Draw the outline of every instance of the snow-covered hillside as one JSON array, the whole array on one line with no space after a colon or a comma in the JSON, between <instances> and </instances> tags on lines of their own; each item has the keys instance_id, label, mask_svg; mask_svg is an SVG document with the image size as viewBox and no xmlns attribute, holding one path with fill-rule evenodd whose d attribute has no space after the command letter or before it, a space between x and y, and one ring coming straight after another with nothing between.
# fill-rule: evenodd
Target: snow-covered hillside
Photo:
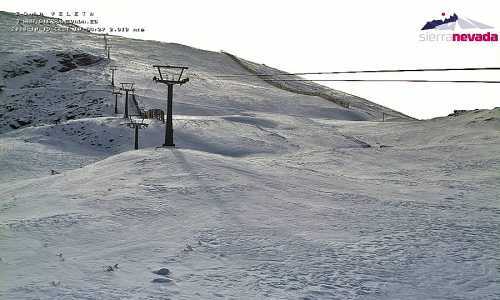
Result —
<instances>
[{"instance_id":1,"label":"snow-covered hillside","mask_svg":"<svg viewBox=\"0 0 500 300\"><path fill-rule=\"evenodd\" d=\"M182 45L112 37L112 61L103 58L103 37L87 33L19 33L7 32L14 15L0 12L0 73L4 87L0 94L0 299L467 299L499 299L498 275L500 228L500 153L500 109L471 111L426 121L416 121L369 101L311 84L311 93L321 90L352 104L348 108L323 98L281 89L254 77L219 80L215 75L249 72L228 55L196 49ZM133 133L122 116L113 114L114 98L111 93L109 65L117 65L116 82L134 82L141 108L165 108L166 87L152 83L153 64L188 64L191 82L174 90L174 128L176 148L162 148L164 123L148 119L149 127L140 130L140 150L133 151ZM382 112L397 115L397 122L380 122ZM250 68L275 72L276 70L246 61ZM123 112L123 98L119 98L119 113ZM308 89L309 84L292 88Z\"/></svg>"}]
</instances>

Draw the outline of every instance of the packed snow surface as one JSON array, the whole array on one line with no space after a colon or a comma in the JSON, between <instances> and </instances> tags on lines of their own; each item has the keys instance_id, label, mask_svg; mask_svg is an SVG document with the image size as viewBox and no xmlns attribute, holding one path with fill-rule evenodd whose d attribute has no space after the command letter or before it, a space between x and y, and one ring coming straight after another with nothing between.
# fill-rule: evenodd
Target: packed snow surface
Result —
<instances>
[{"instance_id":1,"label":"packed snow surface","mask_svg":"<svg viewBox=\"0 0 500 300\"><path fill-rule=\"evenodd\" d=\"M499 265L500 261L500 109L471 111L425 121L403 120L404 116L380 123L381 113L390 110L348 94L343 100L356 102L350 109L321 98L280 89L254 77L220 80L214 75L249 71L225 54L200 50L181 45L112 37L112 61L103 58L101 36L84 33L20 33L7 31L14 15L0 12L0 73L5 87L0 93L0 299L444 299L500 299ZM140 150L133 150L133 131L122 117L124 99L120 97L116 116L108 65L119 65L116 82L135 82L138 101L141 109L165 108L166 87L152 84L153 64L188 64L190 83L174 89L174 129L176 148L162 148L165 124L157 120L143 120L150 125L139 132Z\"/></svg>"}]
</instances>

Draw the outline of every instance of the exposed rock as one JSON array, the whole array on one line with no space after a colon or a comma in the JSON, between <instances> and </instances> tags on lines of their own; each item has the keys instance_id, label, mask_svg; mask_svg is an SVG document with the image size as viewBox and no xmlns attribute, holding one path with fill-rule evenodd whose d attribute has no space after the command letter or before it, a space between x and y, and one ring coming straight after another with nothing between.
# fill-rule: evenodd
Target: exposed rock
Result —
<instances>
[{"instance_id":1,"label":"exposed rock","mask_svg":"<svg viewBox=\"0 0 500 300\"><path fill-rule=\"evenodd\" d=\"M23 119L17 119L16 122L21 126L25 126L31 124L31 120Z\"/></svg>"},{"instance_id":2,"label":"exposed rock","mask_svg":"<svg viewBox=\"0 0 500 300\"><path fill-rule=\"evenodd\" d=\"M75 69L80 66L86 66L94 64L100 62L102 58L86 53L82 52L75 52L71 53L65 52L61 52L56 54L57 60L60 65L51 68L60 72L66 72Z\"/></svg>"},{"instance_id":3,"label":"exposed rock","mask_svg":"<svg viewBox=\"0 0 500 300\"><path fill-rule=\"evenodd\" d=\"M162 268L158 270L151 272L158 275L167 276L170 274L170 270L166 268Z\"/></svg>"}]
</instances>

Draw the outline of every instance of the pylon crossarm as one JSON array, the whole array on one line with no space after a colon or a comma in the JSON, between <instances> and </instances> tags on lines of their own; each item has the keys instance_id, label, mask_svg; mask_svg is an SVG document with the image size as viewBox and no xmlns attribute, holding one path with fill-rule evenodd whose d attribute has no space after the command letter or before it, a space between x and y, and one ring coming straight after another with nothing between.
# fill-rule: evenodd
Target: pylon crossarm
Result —
<instances>
[{"instance_id":1,"label":"pylon crossarm","mask_svg":"<svg viewBox=\"0 0 500 300\"><path fill-rule=\"evenodd\" d=\"M182 85L188 82L189 82L189 78L185 78L181 80L164 80L156 78L156 76L152 79L156 82L158 82L166 84L177 84Z\"/></svg>"},{"instance_id":2,"label":"pylon crossarm","mask_svg":"<svg viewBox=\"0 0 500 300\"><path fill-rule=\"evenodd\" d=\"M134 83L130 83L124 82L126 83L120 83L122 86L121 85L120 90L127 90L132 91L134 90L133 86L134 88Z\"/></svg>"},{"instance_id":3,"label":"pylon crossarm","mask_svg":"<svg viewBox=\"0 0 500 300\"><path fill-rule=\"evenodd\" d=\"M188 78L182 79L183 73L184 75L184 70L188 69L189 68L185 66L163 65L153 65L153 67L157 69L159 77L159 79L155 76L154 78L153 76L153 81L168 84L179 84L181 85L187 82L188 82ZM172 74L172 79L169 79L168 72L169 68L170 69L180 70L179 74Z\"/></svg>"},{"instance_id":4,"label":"pylon crossarm","mask_svg":"<svg viewBox=\"0 0 500 300\"><path fill-rule=\"evenodd\" d=\"M158 68L158 69L162 68L179 69L187 69L190 67L183 66L167 65L153 65L154 68Z\"/></svg>"}]
</instances>

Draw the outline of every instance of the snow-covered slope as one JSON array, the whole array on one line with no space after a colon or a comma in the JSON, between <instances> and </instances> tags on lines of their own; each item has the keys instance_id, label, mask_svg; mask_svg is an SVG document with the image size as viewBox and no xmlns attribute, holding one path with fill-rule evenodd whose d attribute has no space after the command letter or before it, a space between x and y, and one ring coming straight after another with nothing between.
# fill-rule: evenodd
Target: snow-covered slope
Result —
<instances>
[{"instance_id":1,"label":"snow-covered slope","mask_svg":"<svg viewBox=\"0 0 500 300\"><path fill-rule=\"evenodd\" d=\"M360 116L358 120L378 120L382 118L382 114L394 121L403 121L414 120L411 117L356 96L340 91L332 89L314 82L300 81L275 81L276 78L283 79L301 80L299 76L292 75L263 64L259 64L245 60L227 52L223 52L234 60L246 70L272 85L282 89L303 95L313 95L334 103L354 111L359 111L363 112L363 117ZM268 77L269 73L278 75L273 77ZM331 115L332 118L338 118L337 116ZM260 76L265 73L267 76ZM289 74L284 77L283 74Z\"/></svg>"},{"instance_id":2,"label":"snow-covered slope","mask_svg":"<svg viewBox=\"0 0 500 300\"><path fill-rule=\"evenodd\" d=\"M285 91L255 78L220 81L214 75L247 71L226 55L178 45L113 37L112 63L102 58L102 37L85 33L11 33L4 31L13 16L1 12L0 70L4 70L6 88L0 94L2 118L0 140L0 299L393 299L499 299L498 284L500 193L498 188L500 165L500 109L472 111L427 121L378 122L377 112L380 108L361 99L351 110L321 98ZM166 87L152 85L153 63L189 64L191 83L175 89L175 148L162 148L164 123L148 119L149 127L140 130L140 151L132 150L132 131L122 117L114 115L109 74L105 70L110 63L119 65L116 82L136 82L138 100L144 108L164 108ZM156 274L160 268L169 268L169 274Z\"/></svg>"},{"instance_id":3,"label":"snow-covered slope","mask_svg":"<svg viewBox=\"0 0 500 300\"><path fill-rule=\"evenodd\" d=\"M144 108L163 108L166 91L165 86L154 86L151 80L156 71L151 65L165 63L186 65L190 67L189 73L191 80L189 84L175 91L174 109L180 115L211 115L244 114L255 112L273 113L353 120L381 120L383 107L377 106L378 111L371 109L367 106L348 109L319 97L307 96L278 89L258 78L241 78L223 81L214 76L222 74L241 73L247 71L225 54L200 50L181 45L128 39L117 37L110 39L113 46L112 61L103 60L103 37L80 32L67 33L9 32L10 24L15 22L14 16L2 13L1 23L2 41L0 73L3 73L5 88L2 99L7 105L0 110L3 120L0 130L4 131L32 124L49 123L55 121L58 116L63 116L62 120L78 117L98 116L108 112L100 105L94 105L104 97L110 98L108 65L119 65L116 82L135 82L136 92ZM339 100L350 101L356 97L338 92ZM313 92L318 87L310 85L309 87Z\"/></svg>"}]
</instances>

